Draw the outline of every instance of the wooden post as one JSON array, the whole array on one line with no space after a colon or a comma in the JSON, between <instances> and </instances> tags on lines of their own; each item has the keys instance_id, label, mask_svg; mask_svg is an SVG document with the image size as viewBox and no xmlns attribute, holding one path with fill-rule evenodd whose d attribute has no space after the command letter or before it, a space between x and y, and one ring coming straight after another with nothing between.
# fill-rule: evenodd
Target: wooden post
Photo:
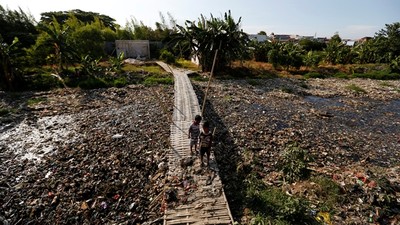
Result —
<instances>
[{"instance_id":1,"label":"wooden post","mask_svg":"<svg viewBox=\"0 0 400 225\"><path fill-rule=\"evenodd\" d=\"M209 79L205 95L204 96L202 107L201 117L202 116L204 119L204 113L205 105L208 93L209 88L212 78L214 70L215 65L218 52L218 49L217 49L214 56L213 63Z\"/></svg>"}]
</instances>

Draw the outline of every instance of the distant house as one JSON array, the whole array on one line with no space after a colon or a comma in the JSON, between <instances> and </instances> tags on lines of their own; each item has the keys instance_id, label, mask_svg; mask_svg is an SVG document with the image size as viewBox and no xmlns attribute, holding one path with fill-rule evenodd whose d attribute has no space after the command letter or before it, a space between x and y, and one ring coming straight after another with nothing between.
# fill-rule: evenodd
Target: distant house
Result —
<instances>
[{"instance_id":1,"label":"distant house","mask_svg":"<svg viewBox=\"0 0 400 225\"><path fill-rule=\"evenodd\" d=\"M361 38L355 42L360 43L364 43L368 41L369 40L374 39L371 37L367 37L369 36Z\"/></svg>"},{"instance_id":2,"label":"distant house","mask_svg":"<svg viewBox=\"0 0 400 225\"><path fill-rule=\"evenodd\" d=\"M274 41L285 42L293 41L297 39L298 35L279 34L277 34L271 33L270 38L270 39Z\"/></svg>"},{"instance_id":3,"label":"distant house","mask_svg":"<svg viewBox=\"0 0 400 225\"><path fill-rule=\"evenodd\" d=\"M147 59L150 59L150 42L147 40L116 40L115 42L115 46L117 55L120 55L120 53L124 53L125 58Z\"/></svg>"},{"instance_id":4,"label":"distant house","mask_svg":"<svg viewBox=\"0 0 400 225\"><path fill-rule=\"evenodd\" d=\"M269 40L270 38L266 35L253 34L249 34L248 36L250 40L253 40L259 42L264 42Z\"/></svg>"}]
</instances>

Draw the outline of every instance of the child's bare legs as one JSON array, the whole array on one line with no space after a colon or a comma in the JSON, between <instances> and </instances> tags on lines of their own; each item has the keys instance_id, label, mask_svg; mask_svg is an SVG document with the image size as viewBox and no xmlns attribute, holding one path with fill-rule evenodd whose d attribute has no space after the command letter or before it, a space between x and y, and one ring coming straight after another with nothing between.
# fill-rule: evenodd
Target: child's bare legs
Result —
<instances>
[{"instance_id":1,"label":"child's bare legs","mask_svg":"<svg viewBox=\"0 0 400 225\"><path fill-rule=\"evenodd\" d=\"M207 167L209 167L210 153L210 149L208 149L206 155L207 153Z\"/></svg>"},{"instance_id":2,"label":"child's bare legs","mask_svg":"<svg viewBox=\"0 0 400 225\"><path fill-rule=\"evenodd\" d=\"M201 165L202 167L204 165L203 161L203 157L205 153L205 152L201 147L200 149L200 159Z\"/></svg>"}]
</instances>

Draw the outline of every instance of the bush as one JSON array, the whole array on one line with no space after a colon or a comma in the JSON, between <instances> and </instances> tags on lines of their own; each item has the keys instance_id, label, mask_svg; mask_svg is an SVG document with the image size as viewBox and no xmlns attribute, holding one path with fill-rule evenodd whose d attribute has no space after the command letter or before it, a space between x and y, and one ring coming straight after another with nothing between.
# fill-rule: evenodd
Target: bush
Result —
<instances>
[{"instance_id":1,"label":"bush","mask_svg":"<svg viewBox=\"0 0 400 225\"><path fill-rule=\"evenodd\" d=\"M337 72L339 73L334 74L334 77L344 79L349 79L350 78L349 75L346 74L342 72Z\"/></svg>"},{"instance_id":2,"label":"bush","mask_svg":"<svg viewBox=\"0 0 400 225\"><path fill-rule=\"evenodd\" d=\"M308 178L310 174L310 170L308 168L308 162L311 161L311 157L309 156L307 151L299 147L297 143L294 143L287 146L283 152L281 156L280 162L278 166L283 173L285 180L289 182L292 182L303 179Z\"/></svg>"},{"instance_id":3,"label":"bush","mask_svg":"<svg viewBox=\"0 0 400 225\"><path fill-rule=\"evenodd\" d=\"M362 88L354 84L349 84L351 85L346 86L346 89L351 90L357 93L366 93L366 91Z\"/></svg>"},{"instance_id":4,"label":"bush","mask_svg":"<svg viewBox=\"0 0 400 225\"><path fill-rule=\"evenodd\" d=\"M122 77L118 78L114 80L113 81L113 85L114 87L118 87L118 88L126 86L128 83L127 79L125 77Z\"/></svg>"},{"instance_id":5,"label":"bush","mask_svg":"<svg viewBox=\"0 0 400 225\"><path fill-rule=\"evenodd\" d=\"M321 79L327 78L327 76L316 72L310 72L306 74L303 76L307 79L312 78L323 78Z\"/></svg>"},{"instance_id":6,"label":"bush","mask_svg":"<svg viewBox=\"0 0 400 225\"><path fill-rule=\"evenodd\" d=\"M256 217L254 218L259 222L266 222L266 224L311 224L316 221L308 213L309 205L305 200L288 195L278 188L265 186L260 180L253 176L248 181L249 184L247 190L247 201L246 205Z\"/></svg>"},{"instance_id":7,"label":"bush","mask_svg":"<svg viewBox=\"0 0 400 225\"><path fill-rule=\"evenodd\" d=\"M374 79L377 80L393 80L400 79L400 74L396 73L391 73L383 71L376 71L378 72L368 73L354 73L352 76L356 78Z\"/></svg>"},{"instance_id":8,"label":"bush","mask_svg":"<svg viewBox=\"0 0 400 225\"><path fill-rule=\"evenodd\" d=\"M47 101L47 99L42 97L38 97L40 98L32 98L28 99L27 104L30 106L38 104L38 103Z\"/></svg>"},{"instance_id":9,"label":"bush","mask_svg":"<svg viewBox=\"0 0 400 225\"><path fill-rule=\"evenodd\" d=\"M154 85L159 84L172 85L174 82L172 78L170 77L156 77L152 76L154 77L149 77L145 79L144 84L147 85Z\"/></svg>"},{"instance_id":10,"label":"bush","mask_svg":"<svg viewBox=\"0 0 400 225\"><path fill-rule=\"evenodd\" d=\"M32 76L30 79L27 80L28 88L28 89L33 90L44 91L51 90L51 89L63 87L63 85L61 81L56 77L50 74L40 74Z\"/></svg>"},{"instance_id":11,"label":"bush","mask_svg":"<svg viewBox=\"0 0 400 225\"><path fill-rule=\"evenodd\" d=\"M172 53L167 50L163 49L165 50L162 50L160 55L160 59L169 64L175 64L176 62L176 58Z\"/></svg>"},{"instance_id":12,"label":"bush","mask_svg":"<svg viewBox=\"0 0 400 225\"><path fill-rule=\"evenodd\" d=\"M107 82L100 78L94 77L90 77L86 79L79 82L78 86L83 89L90 89L105 88L109 86L107 83Z\"/></svg>"},{"instance_id":13,"label":"bush","mask_svg":"<svg viewBox=\"0 0 400 225\"><path fill-rule=\"evenodd\" d=\"M312 181L320 186L316 193L321 199L322 200L319 206L320 210L323 211L332 211L335 207L336 203L337 204L344 199L340 196L340 194L341 190L339 185L329 178L321 176L311 178L311 182Z\"/></svg>"},{"instance_id":14,"label":"bush","mask_svg":"<svg viewBox=\"0 0 400 225\"><path fill-rule=\"evenodd\" d=\"M0 108L0 117L3 116L8 115L10 112L10 110L6 109Z\"/></svg>"}]
</instances>

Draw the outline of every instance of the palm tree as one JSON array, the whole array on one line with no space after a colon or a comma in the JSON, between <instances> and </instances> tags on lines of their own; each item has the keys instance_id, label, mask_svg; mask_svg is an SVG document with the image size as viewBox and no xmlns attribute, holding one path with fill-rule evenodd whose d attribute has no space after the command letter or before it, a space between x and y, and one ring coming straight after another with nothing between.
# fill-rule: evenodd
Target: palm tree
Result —
<instances>
[{"instance_id":1,"label":"palm tree","mask_svg":"<svg viewBox=\"0 0 400 225\"><path fill-rule=\"evenodd\" d=\"M209 20L202 15L197 21L185 21L185 27L177 25L178 33L174 35L173 42L185 47L182 49L190 49L193 55L198 57L203 71L210 71L212 66L214 54L217 49L219 49L218 59L215 68L216 70L220 69L230 64L234 60L241 58L245 52L245 46L248 41L248 37L240 28L241 19L236 23L231 15L230 11L225 14L223 19L219 18L215 18L212 14Z\"/></svg>"},{"instance_id":2,"label":"palm tree","mask_svg":"<svg viewBox=\"0 0 400 225\"><path fill-rule=\"evenodd\" d=\"M48 24L43 24L40 26L40 30L43 31L46 36L44 43L42 45L52 46L54 57L57 64L58 70L57 72L60 72L64 70L63 64L73 57L74 53L72 48L67 41L67 37L69 34L69 26L64 26L66 27L60 25L54 17L53 21Z\"/></svg>"}]
</instances>

